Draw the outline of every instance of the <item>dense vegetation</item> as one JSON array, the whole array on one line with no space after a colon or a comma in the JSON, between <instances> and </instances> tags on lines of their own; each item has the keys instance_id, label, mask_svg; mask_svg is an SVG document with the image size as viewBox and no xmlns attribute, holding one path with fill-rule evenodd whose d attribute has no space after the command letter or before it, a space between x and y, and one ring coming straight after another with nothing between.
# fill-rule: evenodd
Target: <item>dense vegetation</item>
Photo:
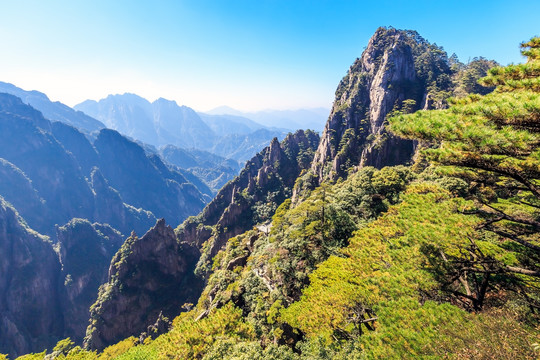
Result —
<instances>
[{"instance_id":1,"label":"dense vegetation","mask_svg":"<svg viewBox=\"0 0 540 360\"><path fill-rule=\"evenodd\" d=\"M347 179L323 184L298 201L285 200L274 213L271 227L260 226L230 239L215 257L206 288L196 305L184 304L186 311L174 320L171 331L154 339L126 339L98 354L84 350L67 340L60 342L54 350L57 359L172 359L350 359L393 358L536 359L540 355L539 336L540 220L540 134L540 37L523 44L527 64L492 68L480 84L497 88L487 95L475 94L450 100L451 108L395 116L389 120L393 133L420 141L420 153L412 167L363 168L352 172ZM21 359L43 359L43 354L27 355ZM463 88L471 85L463 78Z\"/></svg>"},{"instance_id":2,"label":"dense vegetation","mask_svg":"<svg viewBox=\"0 0 540 360\"><path fill-rule=\"evenodd\" d=\"M429 160L441 165L439 171L467 180L472 186L470 196L475 202L469 211L484 219L480 226L496 239L495 248L488 252L474 250L462 258L462 269L456 269L467 281L467 276L483 277L486 284L484 289L476 298L467 291L464 301L470 300L477 311L482 308L484 293L494 280L499 286L526 297L531 306L538 307L537 291L539 274L540 247L538 243L540 224L538 220L540 204L540 151L538 147L540 140L539 122L540 106L539 86L540 74L540 38L536 38L522 45L526 50L522 53L528 57L528 63L489 70L489 75L481 80L481 84L498 87L495 92L485 96L471 96L453 101L454 106L447 110L438 112L419 112L413 115L397 117L392 123L392 129L400 135L418 139L426 143L428 148L422 152ZM498 281L501 277L506 278L504 282Z\"/></svg>"}]
</instances>

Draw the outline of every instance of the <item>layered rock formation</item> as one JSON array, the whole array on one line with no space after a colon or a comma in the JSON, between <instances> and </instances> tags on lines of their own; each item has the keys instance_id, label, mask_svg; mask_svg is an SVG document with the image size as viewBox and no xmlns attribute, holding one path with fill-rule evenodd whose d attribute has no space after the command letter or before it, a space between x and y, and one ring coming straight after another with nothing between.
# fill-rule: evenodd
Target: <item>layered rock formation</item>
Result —
<instances>
[{"instance_id":1,"label":"layered rock formation","mask_svg":"<svg viewBox=\"0 0 540 360\"><path fill-rule=\"evenodd\" d=\"M91 308L91 323L87 331L88 335L84 342L87 347L100 350L109 345L119 341L130 335L137 335L144 332L162 316L172 318L179 313L182 305L187 302L194 302L201 290L202 282L194 277L193 272L198 256L198 250L188 244L178 242L172 228L165 225L165 221L162 219L140 239L134 234L124 243L112 260L109 268L108 281L100 289L98 300Z\"/></svg>"},{"instance_id":2,"label":"layered rock formation","mask_svg":"<svg viewBox=\"0 0 540 360\"><path fill-rule=\"evenodd\" d=\"M379 168L399 164L403 164L410 160L414 151L414 145L411 141L399 139L386 132L385 125L387 116L394 111L414 111L420 108L433 107L441 92L449 89L451 73L446 55L442 49L430 44L414 32L398 30L391 28L379 28L370 40L368 46L360 58L356 60L338 86L332 110L311 168L320 181L346 176L346 171L353 166L374 166Z\"/></svg>"}]
</instances>

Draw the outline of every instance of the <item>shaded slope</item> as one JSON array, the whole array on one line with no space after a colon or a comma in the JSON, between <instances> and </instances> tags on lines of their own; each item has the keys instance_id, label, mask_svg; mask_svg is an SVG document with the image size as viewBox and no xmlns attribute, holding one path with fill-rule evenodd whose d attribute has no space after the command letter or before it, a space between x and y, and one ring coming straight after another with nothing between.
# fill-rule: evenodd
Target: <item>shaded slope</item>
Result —
<instances>
[{"instance_id":1,"label":"shaded slope","mask_svg":"<svg viewBox=\"0 0 540 360\"><path fill-rule=\"evenodd\" d=\"M51 243L45 238L26 227L14 209L0 197L0 349L4 352L8 352L14 355L44 349L59 338L63 332L63 326L60 299L57 291L60 272L60 265Z\"/></svg>"}]
</instances>

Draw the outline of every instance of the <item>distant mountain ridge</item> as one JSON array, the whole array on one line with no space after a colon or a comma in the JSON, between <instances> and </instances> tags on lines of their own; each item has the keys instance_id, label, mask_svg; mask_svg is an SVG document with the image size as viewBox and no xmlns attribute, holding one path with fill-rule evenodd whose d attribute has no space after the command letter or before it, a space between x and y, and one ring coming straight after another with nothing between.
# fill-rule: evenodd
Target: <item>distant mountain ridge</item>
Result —
<instances>
[{"instance_id":1,"label":"distant mountain ridge","mask_svg":"<svg viewBox=\"0 0 540 360\"><path fill-rule=\"evenodd\" d=\"M247 134L257 130L267 128L265 126L245 117L241 116L224 114L222 115L215 115L198 112L198 114L201 118L215 133L224 134Z\"/></svg>"},{"instance_id":2,"label":"distant mountain ridge","mask_svg":"<svg viewBox=\"0 0 540 360\"><path fill-rule=\"evenodd\" d=\"M110 95L98 101L88 100L78 104L74 108L100 120L109 127L133 138L158 147L170 145L186 149L193 148L209 151L226 158L231 158L241 162L246 161L270 143L271 138L283 139L288 132L293 132L299 129L309 129L321 132L331 109L322 108L289 110L267 110L256 112L243 112L227 107L220 107L207 112L197 112L190 108L162 98L152 102L134 94L126 93L121 95Z\"/></svg>"},{"instance_id":3,"label":"distant mountain ridge","mask_svg":"<svg viewBox=\"0 0 540 360\"><path fill-rule=\"evenodd\" d=\"M268 144L273 137L284 138L287 132L279 129L270 129L249 119L235 116L216 116L198 113L186 106L180 106L174 101L161 98L151 102L135 94L126 93L121 95L110 95L98 101L88 100L78 104L74 108L103 121L108 127L128 136L152 145L158 148L163 146L170 145L186 149L193 148L209 151L226 158L231 158L242 162L249 159ZM266 130L255 136L251 135L259 130ZM232 146L223 146L224 140Z\"/></svg>"},{"instance_id":4,"label":"distant mountain ridge","mask_svg":"<svg viewBox=\"0 0 540 360\"><path fill-rule=\"evenodd\" d=\"M168 145L159 149L159 153L164 160L185 170L193 174L204 181L210 188L215 195L226 183L237 175L241 168L240 163L232 159L227 159L204 150L179 148L172 145Z\"/></svg>"},{"instance_id":5,"label":"distant mountain ridge","mask_svg":"<svg viewBox=\"0 0 540 360\"><path fill-rule=\"evenodd\" d=\"M106 127L103 123L79 111L77 111L59 102L53 102L43 93L36 91L26 91L11 84L3 82L0 82L0 93L7 93L15 96L21 99L25 104L29 105L43 113L44 117L53 121L59 121L71 125L89 132L99 130Z\"/></svg>"},{"instance_id":6,"label":"distant mountain ridge","mask_svg":"<svg viewBox=\"0 0 540 360\"><path fill-rule=\"evenodd\" d=\"M137 144L113 130L103 128L92 141L75 128L61 122L49 122L40 112L29 106L13 95L0 93L0 175L0 194L13 204L33 229L48 235L54 234L54 224L63 224L75 217L108 223L125 234L134 229L141 233L154 223L157 217L165 217L169 222L178 224L185 218L198 212L210 198L204 195L179 172L169 168L156 156L149 155Z\"/></svg>"},{"instance_id":7,"label":"distant mountain ridge","mask_svg":"<svg viewBox=\"0 0 540 360\"><path fill-rule=\"evenodd\" d=\"M110 95L106 98L99 101L87 100L73 108L102 120L108 127L128 136L156 146L171 144L183 147L201 147L203 141L207 141L212 131L198 116L193 110L185 106L179 106L173 101L166 100L161 98L151 103L138 95L128 93L121 95Z\"/></svg>"},{"instance_id":8,"label":"distant mountain ridge","mask_svg":"<svg viewBox=\"0 0 540 360\"><path fill-rule=\"evenodd\" d=\"M330 108L312 108L292 110L273 110L271 109L253 112L243 112L227 106L221 106L205 112L205 114L222 116L227 115L247 118L264 125L270 127L286 129L292 131L300 129L309 129L321 132L325 125L327 119L330 112Z\"/></svg>"}]
</instances>

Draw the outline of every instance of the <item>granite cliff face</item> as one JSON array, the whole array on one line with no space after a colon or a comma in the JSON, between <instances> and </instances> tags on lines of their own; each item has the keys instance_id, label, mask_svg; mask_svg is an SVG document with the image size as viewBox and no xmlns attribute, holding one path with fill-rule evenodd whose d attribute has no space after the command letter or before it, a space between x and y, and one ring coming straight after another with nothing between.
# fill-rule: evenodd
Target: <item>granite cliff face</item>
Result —
<instances>
[{"instance_id":1,"label":"granite cliff face","mask_svg":"<svg viewBox=\"0 0 540 360\"><path fill-rule=\"evenodd\" d=\"M406 163L411 159L415 147L412 141L399 139L385 131L386 117L393 111L411 112L421 108L431 108L439 104L436 100L442 92L449 89L451 72L444 51L421 38L417 33L389 28L379 28L370 40L368 46L360 58L356 60L338 86L334 103L311 168L321 182L324 179L334 179L345 176L348 169L354 166L374 166L378 168Z\"/></svg>"},{"instance_id":2,"label":"granite cliff face","mask_svg":"<svg viewBox=\"0 0 540 360\"><path fill-rule=\"evenodd\" d=\"M196 301L203 281L195 279L193 272L198 256L198 250L192 246L178 241L172 228L165 225L165 220L161 219L140 239L134 233L130 236L112 259L108 275L108 282L101 286L97 302L91 308L91 316L85 343L88 348L100 350L131 335L139 335L158 320L160 316L172 318L178 315L184 303Z\"/></svg>"},{"instance_id":3,"label":"granite cliff face","mask_svg":"<svg viewBox=\"0 0 540 360\"><path fill-rule=\"evenodd\" d=\"M0 196L0 349L13 355L19 355L46 348L53 341L63 334L63 325L60 298L57 290L60 277L60 265L52 246L47 237L42 236L27 228L15 210Z\"/></svg>"}]
</instances>

